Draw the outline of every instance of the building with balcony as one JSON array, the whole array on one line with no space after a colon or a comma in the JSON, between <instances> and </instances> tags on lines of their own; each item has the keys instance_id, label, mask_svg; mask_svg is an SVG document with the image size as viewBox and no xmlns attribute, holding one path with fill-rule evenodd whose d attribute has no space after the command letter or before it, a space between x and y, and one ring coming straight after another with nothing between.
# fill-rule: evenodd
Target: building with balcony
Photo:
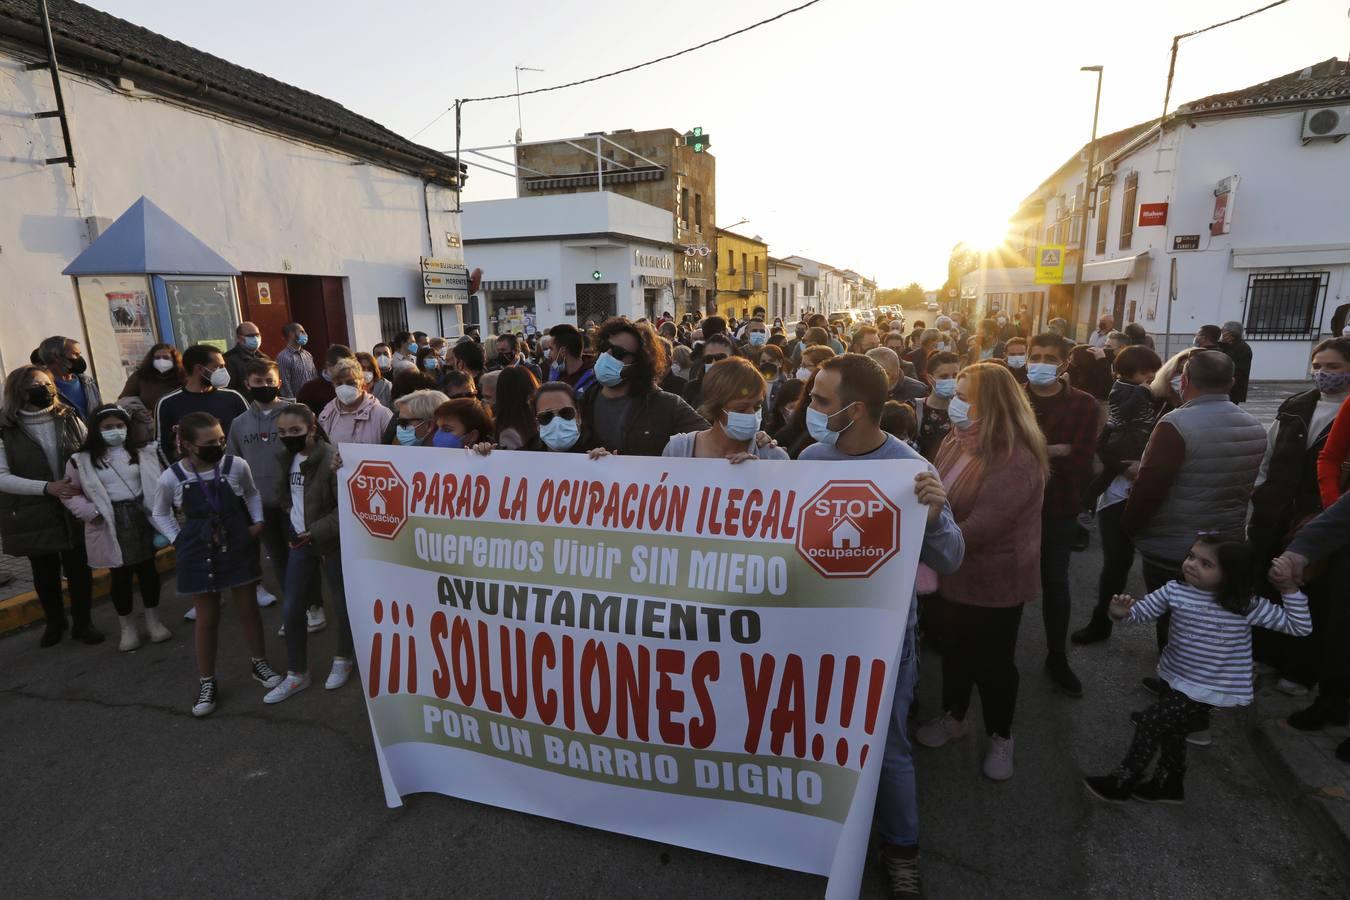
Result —
<instances>
[{"instance_id":1,"label":"building with balcony","mask_svg":"<svg viewBox=\"0 0 1350 900\"><path fill-rule=\"evenodd\" d=\"M675 244L676 268L672 290L676 316L695 310L707 312L714 307L716 292L716 160L710 152L697 152L685 144L684 135L670 128L641 131L625 130L598 132L572 139L520 144L514 149L518 198L601 191L612 192L671 213L672 230L667 242Z\"/></svg>"},{"instance_id":2,"label":"building with balcony","mask_svg":"<svg viewBox=\"0 0 1350 900\"><path fill-rule=\"evenodd\" d=\"M717 287L716 306L718 315L740 319L749 317L756 308L768 310L768 245L758 237L747 237L721 227L717 231Z\"/></svg>"}]
</instances>

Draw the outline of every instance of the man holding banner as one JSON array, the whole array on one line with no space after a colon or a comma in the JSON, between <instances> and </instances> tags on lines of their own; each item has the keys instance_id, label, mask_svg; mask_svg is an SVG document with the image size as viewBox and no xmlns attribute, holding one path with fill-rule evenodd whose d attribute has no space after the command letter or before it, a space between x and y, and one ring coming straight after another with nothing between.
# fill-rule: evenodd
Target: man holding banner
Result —
<instances>
[{"instance_id":1,"label":"man holding banner","mask_svg":"<svg viewBox=\"0 0 1350 900\"><path fill-rule=\"evenodd\" d=\"M809 401L807 424L816 443L802 452L801 460L864 461L890 459L922 460L921 456L897 438L880 429L880 416L887 398L888 381L883 370L869 358L851 354L825 361L817 373ZM877 800L877 827L883 842L882 855L894 897L921 896L918 860L918 804L908 718L918 674L918 650L916 641L917 603L912 595L896 678ZM919 502L927 507L926 527L920 558L922 563L942 575L957 571L964 558L964 540L949 508L942 483L931 470L915 475L915 489Z\"/></svg>"},{"instance_id":2,"label":"man holding banner","mask_svg":"<svg viewBox=\"0 0 1350 900\"><path fill-rule=\"evenodd\" d=\"M350 610L386 800L393 807L405 794L430 791L829 877L829 896L856 896L878 794L888 867L898 896L917 896L917 810L905 722L915 679L913 594L918 559L943 572L959 566L964 546L930 467L877 428L888 381L874 361L849 355L818 376L811 421L821 448L797 463L757 462L732 469L722 460L588 459L497 453L348 445L342 447L342 535ZM868 466L823 465L835 460L867 460Z\"/></svg>"}]
</instances>

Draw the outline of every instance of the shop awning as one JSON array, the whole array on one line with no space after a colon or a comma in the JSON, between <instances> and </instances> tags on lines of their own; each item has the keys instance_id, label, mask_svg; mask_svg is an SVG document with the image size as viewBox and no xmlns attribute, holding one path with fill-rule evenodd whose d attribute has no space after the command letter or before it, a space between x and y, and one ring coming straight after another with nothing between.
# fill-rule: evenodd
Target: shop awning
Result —
<instances>
[{"instance_id":1,"label":"shop awning","mask_svg":"<svg viewBox=\"0 0 1350 900\"><path fill-rule=\"evenodd\" d=\"M73 276L136 274L186 275L239 275L241 272L143 195L68 266L63 270L63 274Z\"/></svg>"},{"instance_id":2,"label":"shop awning","mask_svg":"<svg viewBox=\"0 0 1350 900\"><path fill-rule=\"evenodd\" d=\"M542 290L547 288L548 279L513 279L511 280L486 280L482 282L481 289L487 291L511 291Z\"/></svg>"},{"instance_id":3,"label":"shop awning","mask_svg":"<svg viewBox=\"0 0 1350 900\"><path fill-rule=\"evenodd\" d=\"M668 286L673 286L674 280L671 276L656 276L643 274L639 276L640 286L647 287L658 288Z\"/></svg>"},{"instance_id":4,"label":"shop awning","mask_svg":"<svg viewBox=\"0 0 1350 900\"><path fill-rule=\"evenodd\" d=\"M1326 244L1322 245L1291 245L1272 247L1258 247L1236 248L1232 249L1232 266L1239 269L1273 267L1327 266L1350 263L1350 244Z\"/></svg>"},{"instance_id":5,"label":"shop awning","mask_svg":"<svg viewBox=\"0 0 1350 900\"><path fill-rule=\"evenodd\" d=\"M1137 263L1141 260L1146 260L1149 256L1149 250L1136 255L1088 263L1084 265L1083 270L1082 282L1088 283L1097 282L1121 281L1128 280L1133 277Z\"/></svg>"}]
</instances>

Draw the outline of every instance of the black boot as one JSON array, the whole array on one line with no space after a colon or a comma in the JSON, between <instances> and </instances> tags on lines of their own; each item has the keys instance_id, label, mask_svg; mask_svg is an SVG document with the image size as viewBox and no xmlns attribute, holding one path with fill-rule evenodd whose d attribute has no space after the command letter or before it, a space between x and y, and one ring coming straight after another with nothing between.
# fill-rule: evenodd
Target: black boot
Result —
<instances>
[{"instance_id":1,"label":"black boot","mask_svg":"<svg viewBox=\"0 0 1350 900\"><path fill-rule=\"evenodd\" d=\"M1083 781L1090 793L1102 800L1115 803L1125 803L1131 799L1136 779L1129 777L1121 769L1105 775L1084 777Z\"/></svg>"},{"instance_id":2,"label":"black boot","mask_svg":"<svg viewBox=\"0 0 1350 900\"><path fill-rule=\"evenodd\" d=\"M1050 653L1046 659L1046 669L1055 685L1062 692L1070 697L1078 698L1084 695L1081 682L1071 669L1064 653Z\"/></svg>"},{"instance_id":3,"label":"black boot","mask_svg":"<svg viewBox=\"0 0 1350 900\"><path fill-rule=\"evenodd\" d=\"M61 641L65 630L64 626L64 622L53 622L49 620L39 641L39 646L45 648L54 646Z\"/></svg>"},{"instance_id":4,"label":"black boot","mask_svg":"<svg viewBox=\"0 0 1350 900\"><path fill-rule=\"evenodd\" d=\"M1292 728L1302 731L1319 731L1329 725L1346 726L1350 721L1350 711L1344 703L1338 704L1324 700L1320 697L1308 707L1292 714L1286 719Z\"/></svg>"},{"instance_id":5,"label":"black boot","mask_svg":"<svg viewBox=\"0 0 1350 900\"><path fill-rule=\"evenodd\" d=\"M1180 804L1184 802L1184 772L1168 772L1158 767L1148 782L1136 786L1133 790L1133 797L1143 802Z\"/></svg>"},{"instance_id":6,"label":"black boot","mask_svg":"<svg viewBox=\"0 0 1350 900\"><path fill-rule=\"evenodd\" d=\"M1108 640L1112 632L1112 624L1107 618L1094 615L1086 626L1072 633L1070 640L1075 644L1084 645Z\"/></svg>"},{"instance_id":7,"label":"black boot","mask_svg":"<svg viewBox=\"0 0 1350 900\"><path fill-rule=\"evenodd\" d=\"M93 626L92 622L84 622L73 626L71 630L71 638L88 645L96 645L102 643L105 638L104 634L99 630Z\"/></svg>"},{"instance_id":8,"label":"black boot","mask_svg":"<svg viewBox=\"0 0 1350 900\"><path fill-rule=\"evenodd\" d=\"M46 626L39 643L40 647L44 648L54 646L60 642L67 628L67 622L64 605L59 594L53 603L50 598L40 597L40 602L43 608Z\"/></svg>"}]
</instances>

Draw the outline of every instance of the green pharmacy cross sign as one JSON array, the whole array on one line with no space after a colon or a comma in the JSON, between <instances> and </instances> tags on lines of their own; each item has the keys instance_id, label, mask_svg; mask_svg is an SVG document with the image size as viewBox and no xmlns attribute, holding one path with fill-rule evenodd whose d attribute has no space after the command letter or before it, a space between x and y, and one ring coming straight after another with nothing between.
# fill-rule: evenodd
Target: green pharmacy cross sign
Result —
<instances>
[{"instance_id":1,"label":"green pharmacy cross sign","mask_svg":"<svg viewBox=\"0 0 1350 900\"><path fill-rule=\"evenodd\" d=\"M686 146L692 147L695 153L702 153L710 147L711 143L710 136L704 133L702 127L696 127L685 134L685 140Z\"/></svg>"}]
</instances>

